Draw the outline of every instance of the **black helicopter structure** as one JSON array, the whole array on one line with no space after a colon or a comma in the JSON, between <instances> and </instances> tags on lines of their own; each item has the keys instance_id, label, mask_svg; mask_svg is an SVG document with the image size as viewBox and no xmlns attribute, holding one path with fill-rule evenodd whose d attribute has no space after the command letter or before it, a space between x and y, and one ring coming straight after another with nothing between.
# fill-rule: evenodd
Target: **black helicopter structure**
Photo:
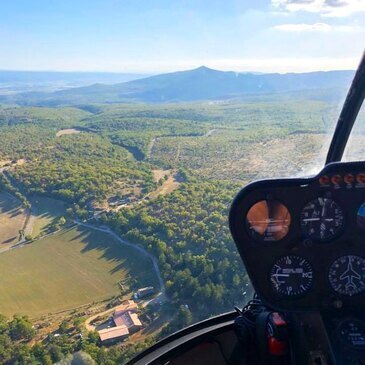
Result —
<instances>
[{"instance_id":1,"label":"black helicopter structure","mask_svg":"<svg viewBox=\"0 0 365 365\"><path fill-rule=\"evenodd\" d=\"M254 182L244 188L236 195L230 210L229 221L231 233L255 290L255 295L243 308L200 322L174 334L151 347L132 360L128 365L250 365L257 364L290 365L365 365L365 161L341 162L349 137L365 96L365 57L364 53L341 112L328 152L325 167L315 176L300 178L273 179Z\"/></svg>"}]
</instances>

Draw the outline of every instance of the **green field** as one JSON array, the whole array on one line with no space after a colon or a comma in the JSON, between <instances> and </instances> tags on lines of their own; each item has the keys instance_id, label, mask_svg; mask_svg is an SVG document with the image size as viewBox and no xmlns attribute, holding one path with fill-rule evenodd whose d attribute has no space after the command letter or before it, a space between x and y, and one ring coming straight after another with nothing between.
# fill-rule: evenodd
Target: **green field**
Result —
<instances>
[{"instance_id":1,"label":"green field","mask_svg":"<svg viewBox=\"0 0 365 365\"><path fill-rule=\"evenodd\" d=\"M50 198L36 196L31 199L32 209L32 213L35 217L33 224L31 233L33 237L35 237L42 233L47 233L47 228L56 222L61 216L65 216L67 207L67 204L59 200L54 199Z\"/></svg>"},{"instance_id":2,"label":"green field","mask_svg":"<svg viewBox=\"0 0 365 365\"><path fill-rule=\"evenodd\" d=\"M28 246L6 252L0 255L0 312L8 316L17 313L35 316L72 308L95 301L104 299L119 293L118 283L131 277L141 285L150 285L157 286L157 279L151 261L143 256L139 252L116 241L108 234L80 227L68 228L55 235L40 240Z\"/></svg>"},{"instance_id":3,"label":"green field","mask_svg":"<svg viewBox=\"0 0 365 365\"><path fill-rule=\"evenodd\" d=\"M5 192L1 192L0 195L0 250L5 249L11 245L17 242L19 237L19 230L22 229L26 218L23 210L20 203L16 198Z\"/></svg>"}]
</instances>

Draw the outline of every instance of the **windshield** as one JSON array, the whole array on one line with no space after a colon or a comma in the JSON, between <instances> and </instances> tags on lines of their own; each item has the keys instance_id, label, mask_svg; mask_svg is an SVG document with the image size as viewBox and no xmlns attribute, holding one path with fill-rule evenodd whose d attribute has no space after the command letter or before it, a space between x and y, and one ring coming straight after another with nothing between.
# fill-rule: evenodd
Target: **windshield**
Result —
<instances>
[{"instance_id":1,"label":"windshield","mask_svg":"<svg viewBox=\"0 0 365 365\"><path fill-rule=\"evenodd\" d=\"M243 186L257 179L311 175L323 167L331 136L361 53L364 36L364 8L359 1L181 1L73 1L16 0L0 4L0 322L0 362L5 364L26 363L71 363L122 364L139 352L177 330L245 304L253 295L251 284L229 232L228 213L233 197ZM348 159L361 159L364 133L364 106L347 152Z\"/></svg>"},{"instance_id":2,"label":"windshield","mask_svg":"<svg viewBox=\"0 0 365 365\"><path fill-rule=\"evenodd\" d=\"M365 139L365 104L363 103L361 107L353 128L352 132L350 136L345 150L343 160L346 161L359 161L363 160L365 151L364 145Z\"/></svg>"}]
</instances>

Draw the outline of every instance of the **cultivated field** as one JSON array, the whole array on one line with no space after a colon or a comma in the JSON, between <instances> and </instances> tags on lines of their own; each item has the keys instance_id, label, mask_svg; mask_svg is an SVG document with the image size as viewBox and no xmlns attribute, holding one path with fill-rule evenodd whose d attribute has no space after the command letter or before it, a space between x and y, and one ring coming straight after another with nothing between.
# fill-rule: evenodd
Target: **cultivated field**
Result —
<instances>
[{"instance_id":1,"label":"cultivated field","mask_svg":"<svg viewBox=\"0 0 365 365\"><path fill-rule=\"evenodd\" d=\"M0 196L0 251L4 249L17 242L19 237L19 232L23 227L26 217L26 216L18 200L9 194L1 191Z\"/></svg>"},{"instance_id":2,"label":"cultivated field","mask_svg":"<svg viewBox=\"0 0 365 365\"><path fill-rule=\"evenodd\" d=\"M50 198L37 196L31 199L32 209L32 216L34 216L33 222L31 229L29 233L34 237L35 237L42 233L47 233L47 228L53 224L57 222L58 219L66 214L67 204L62 201Z\"/></svg>"},{"instance_id":3,"label":"cultivated field","mask_svg":"<svg viewBox=\"0 0 365 365\"><path fill-rule=\"evenodd\" d=\"M157 286L157 279L151 261L135 250L116 241L108 234L84 228L75 227L71 229L66 229L55 235L40 240L22 248L11 250L0 255L0 312L8 316L17 313L28 314L32 317L72 308L88 303L108 298L120 292L118 282L121 281L128 285L130 278L141 286L148 285Z\"/></svg>"}]
</instances>

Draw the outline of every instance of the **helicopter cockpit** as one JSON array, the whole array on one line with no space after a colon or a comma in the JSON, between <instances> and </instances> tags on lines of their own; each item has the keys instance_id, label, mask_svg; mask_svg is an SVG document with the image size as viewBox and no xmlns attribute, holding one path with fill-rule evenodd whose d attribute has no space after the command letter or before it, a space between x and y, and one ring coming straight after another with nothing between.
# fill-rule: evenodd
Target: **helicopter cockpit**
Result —
<instances>
[{"instance_id":1,"label":"helicopter cockpit","mask_svg":"<svg viewBox=\"0 0 365 365\"><path fill-rule=\"evenodd\" d=\"M263 180L252 183L241 190L232 203L229 220L231 233L256 293L253 299L242 309L206 320L174 334L136 357L130 364L146 365L217 364L239 365L248 364L365 365L365 161L341 162L353 126L365 96L365 53L348 94L329 149L325 167L315 176L300 178Z\"/></svg>"}]
</instances>

